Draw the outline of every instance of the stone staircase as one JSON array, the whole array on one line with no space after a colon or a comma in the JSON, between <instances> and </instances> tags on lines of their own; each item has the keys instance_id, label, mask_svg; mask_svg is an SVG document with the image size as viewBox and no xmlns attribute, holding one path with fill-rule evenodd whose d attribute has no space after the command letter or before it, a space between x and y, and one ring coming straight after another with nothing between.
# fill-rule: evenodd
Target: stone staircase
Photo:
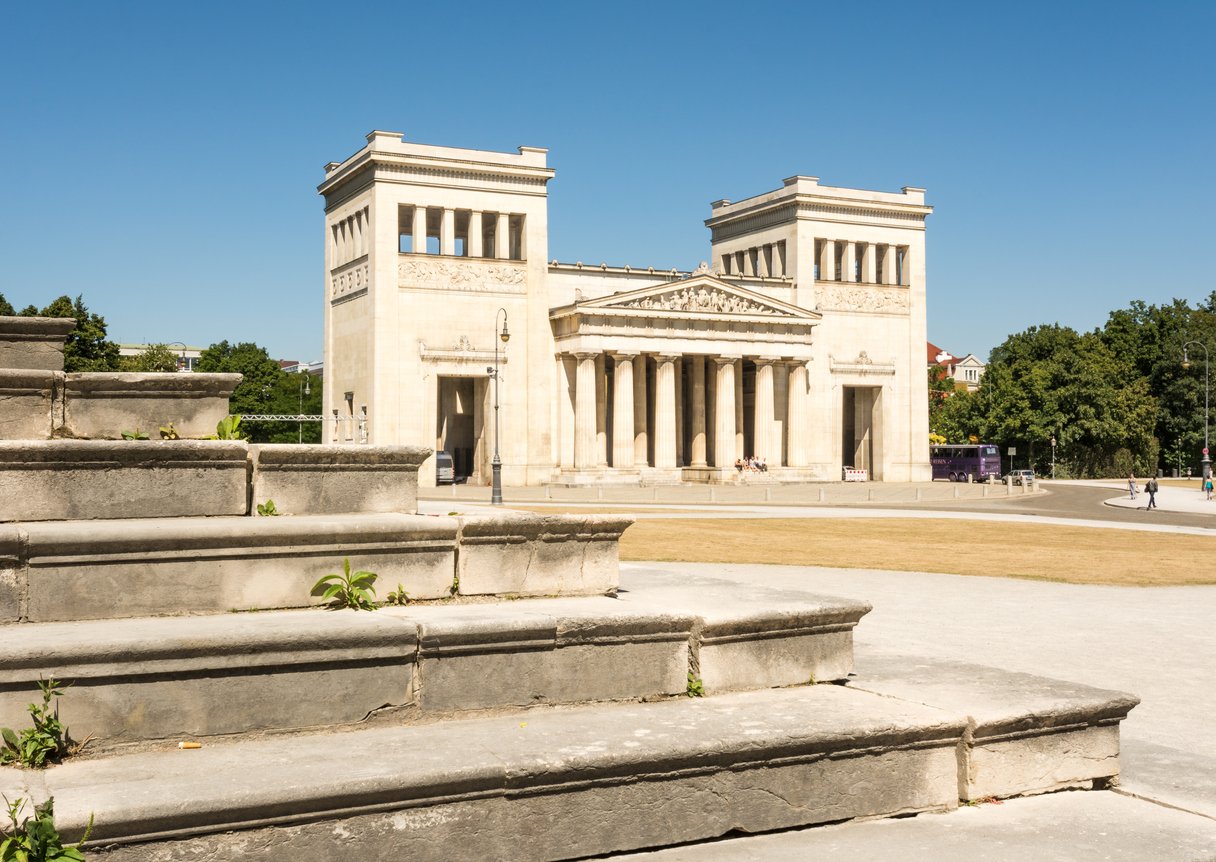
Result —
<instances>
[{"instance_id":1,"label":"stone staircase","mask_svg":"<svg viewBox=\"0 0 1216 862\"><path fill-rule=\"evenodd\" d=\"M0 768L0 794L41 800L53 795L59 829L72 838L95 818L88 858L103 860L498 860L571 859L828 822L953 809L963 800L1105 785L1118 776L1118 726L1135 697L966 665L867 655L863 673L854 672L853 630L870 608L855 601L655 573L621 583L616 544L629 519L614 516L416 515L416 472L424 451L370 447L255 447L227 441L40 440L0 443L0 726L23 727L41 677L68 682L59 711L77 739L92 738L79 755L44 771ZM343 560L378 573L381 598L399 583L419 602L367 612L310 609L309 587ZM274 498L285 517L251 517L255 503Z\"/></svg>"}]
</instances>

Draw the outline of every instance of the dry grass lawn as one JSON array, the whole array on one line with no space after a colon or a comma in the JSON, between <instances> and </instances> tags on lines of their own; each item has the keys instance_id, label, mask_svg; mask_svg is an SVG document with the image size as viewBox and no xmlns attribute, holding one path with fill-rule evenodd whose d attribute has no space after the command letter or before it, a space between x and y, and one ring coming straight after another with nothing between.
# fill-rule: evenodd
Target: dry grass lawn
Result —
<instances>
[{"instance_id":1,"label":"dry grass lawn","mask_svg":"<svg viewBox=\"0 0 1216 862\"><path fill-rule=\"evenodd\" d=\"M1142 586L1216 584L1216 537L1049 525L922 519L666 519L640 520L625 532L620 547L622 560L757 563L936 572L969 575L1000 576L1073 583Z\"/></svg>"}]
</instances>

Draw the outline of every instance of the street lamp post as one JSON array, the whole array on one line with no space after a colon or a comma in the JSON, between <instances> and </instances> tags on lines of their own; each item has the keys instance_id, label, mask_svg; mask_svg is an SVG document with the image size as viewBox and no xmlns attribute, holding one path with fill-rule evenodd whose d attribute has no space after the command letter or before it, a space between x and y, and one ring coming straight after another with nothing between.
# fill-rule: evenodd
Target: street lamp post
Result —
<instances>
[{"instance_id":1,"label":"street lamp post","mask_svg":"<svg viewBox=\"0 0 1216 862\"><path fill-rule=\"evenodd\" d=\"M302 376L304 377L299 392L299 407L298 436L298 443L302 444L303 402L303 397L310 394L310 376L308 372L304 372Z\"/></svg>"},{"instance_id":2,"label":"street lamp post","mask_svg":"<svg viewBox=\"0 0 1216 862\"><path fill-rule=\"evenodd\" d=\"M1188 341L1183 346L1183 357L1182 368L1187 369L1191 368L1187 350L1190 345L1200 346L1205 352L1205 379L1204 390L1205 396L1204 425L1204 438L1203 457L1201 461L1202 475L1205 480L1211 476L1211 465L1209 443L1209 359L1208 348L1204 343L1196 341Z\"/></svg>"},{"instance_id":3,"label":"street lamp post","mask_svg":"<svg viewBox=\"0 0 1216 862\"><path fill-rule=\"evenodd\" d=\"M1057 438L1053 435L1051 438L1052 457L1051 470L1051 476L1054 481L1055 478L1056 449L1057 443Z\"/></svg>"},{"instance_id":4,"label":"street lamp post","mask_svg":"<svg viewBox=\"0 0 1216 862\"><path fill-rule=\"evenodd\" d=\"M499 424L499 340L504 344L508 342L510 337L507 325L507 312L501 307L496 314L495 328L496 332L494 362L494 366L486 370L494 380L494 454L492 462L492 488L491 505L499 505L503 504L501 478L501 462L499 448L500 431ZM499 316L501 316L501 329L499 325Z\"/></svg>"},{"instance_id":5,"label":"street lamp post","mask_svg":"<svg viewBox=\"0 0 1216 862\"><path fill-rule=\"evenodd\" d=\"M176 346L180 346L181 350L181 354L178 363L177 371L182 371L186 370L186 353L187 347L183 342L170 342L165 345L167 347Z\"/></svg>"}]
</instances>

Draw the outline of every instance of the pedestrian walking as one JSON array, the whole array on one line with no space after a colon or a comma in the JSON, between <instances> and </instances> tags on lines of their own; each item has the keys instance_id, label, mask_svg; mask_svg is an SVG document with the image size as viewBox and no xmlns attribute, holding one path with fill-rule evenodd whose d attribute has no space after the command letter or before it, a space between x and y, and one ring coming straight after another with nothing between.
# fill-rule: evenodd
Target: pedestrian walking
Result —
<instances>
[{"instance_id":1,"label":"pedestrian walking","mask_svg":"<svg viewBox=\"0 0 1216 862\"><path fill-rule=\"evenodd\" d=\"M1204 479L1204 489L1207 502L1213 500L1213 481L1211 476L1209 476Z\"/></svg>"},{"instance_id":2,"label":"pedestrian walking","mask_svg":"<svg viewBox=\"0 0 1216 862\"><path fill-rule=\"evenodd\" d=\"M1148 495L1148 504L1145 510L1149 510L1157 508L1155 500L1155 495L1158 489L1158 484L1155 477L1150 477L1145 485L1145 490Z\"/></svg>"},{"instance_id":3,"label":"pedestrian walking","mask_svg":"<svg viewBox=\"0 0 1216 862\"><path fill-rule=\"evenodd\" d=\"M1133 473L1129 475L1128 482L1128 486L1131 500L1135 500L1137 497L1137 485L1136 478Z\"/></svg>"}]
</instances>

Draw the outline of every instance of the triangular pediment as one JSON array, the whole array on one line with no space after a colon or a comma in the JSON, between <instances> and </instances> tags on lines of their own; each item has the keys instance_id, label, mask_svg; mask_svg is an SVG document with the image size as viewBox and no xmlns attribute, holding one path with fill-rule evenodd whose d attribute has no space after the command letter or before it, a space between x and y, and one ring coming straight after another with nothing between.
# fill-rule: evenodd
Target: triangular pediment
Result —
<instances>
[{"instance_id":1,"label":"triangular pediment","mask_svg":"<svg viewBox=\"0 0 1216 862\"><path fill-rule=\"evenodd\" d=\"M694 275L684 279L589 300L580 300L574 306L579 310L606 309L659 314L669 313L682 314L764 317L809 320L819 320L820 314L781 301L710 275Z\"/></svg>"}]
</instances>

